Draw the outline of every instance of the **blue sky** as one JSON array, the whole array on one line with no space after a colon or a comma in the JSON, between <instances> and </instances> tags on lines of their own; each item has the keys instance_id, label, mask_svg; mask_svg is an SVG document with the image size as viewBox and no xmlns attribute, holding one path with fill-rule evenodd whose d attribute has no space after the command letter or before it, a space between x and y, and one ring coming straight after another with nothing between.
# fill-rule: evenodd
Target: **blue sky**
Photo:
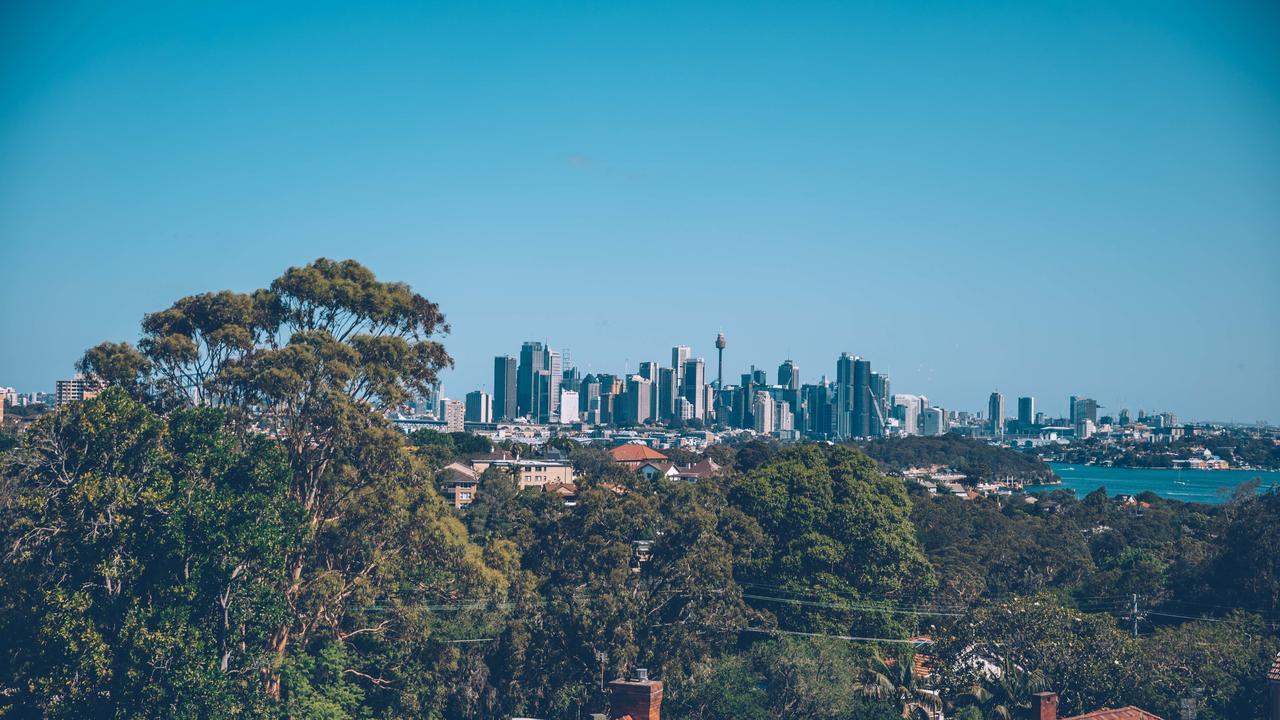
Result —
<instances>
[{"instance_id":1,"label":"blue sky","mask_svg":"<svg viewBox=\"0 0 1280 720\"><path fill-rule=\"evenodd\" d=\"M262 287L286 267L321 256L357 258L385 278L406 281L442 306L455 330L445 341L458 365L444 380L451 397L491 382L491 358L535 337L568 349L583 369L621 371L683 342L711 360L716 331L728 334L727 374L795 358L805 381L832 374L840 351L859 353L892 375L894 391L923 393L946 407L980 409L991 389L1037 396L1040 409L1061 414L1071 393L1094 396L1109 408L1173 409L1189 419L1280 420L1280 9L1263 2L865 3L189 3L5 3L0 33L0 385L49 390L85 348L104 339L135 339L140 316L191 292Z\"/></svg>"}]
</instances>

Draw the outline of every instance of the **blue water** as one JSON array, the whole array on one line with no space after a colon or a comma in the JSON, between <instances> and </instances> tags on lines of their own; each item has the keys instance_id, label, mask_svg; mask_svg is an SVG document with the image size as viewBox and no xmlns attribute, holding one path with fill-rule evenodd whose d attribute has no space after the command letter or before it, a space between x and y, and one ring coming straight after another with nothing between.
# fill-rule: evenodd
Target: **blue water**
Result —
<instances>
[{"instance_id":1,"label":"blue water","mask_svg":"<svg viewBox=\"0 0 1280 720\"><path fill-rule=\"evenodd\" d=\"M1235 486L1257 477L1262 479L1262 491L1270 488L1273 484L1280 485L1280 471L1205 470L1139 469L1049 463L1053 470L1063 480L1062 485L1031 487L1027 490L1051 491L1057 488L1071 489L1080 498L1104 485L1109 495L1135 495L1148 490L1164 497L1190 502L1217 504L1226 501Z\"/></svg>"}]
</instances>

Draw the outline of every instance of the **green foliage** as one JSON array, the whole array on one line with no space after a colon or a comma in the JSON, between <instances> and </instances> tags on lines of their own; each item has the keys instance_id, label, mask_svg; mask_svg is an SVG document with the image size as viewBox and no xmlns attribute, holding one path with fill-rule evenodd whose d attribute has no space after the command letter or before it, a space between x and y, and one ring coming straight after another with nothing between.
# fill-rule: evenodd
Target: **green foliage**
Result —
<instances>
[{"instance_id":1,"label":"green foliage","mask_svg":"<svg viewBox=\"0 0 1280 720\"><path fill-rule=\"evenodd\" d=\"M982 441L949 434L941 436L909 436L878 439L857 443L857 447L890 471L899 472L911 468L929 467L936 465L962 470L971 476L987 480L995 478L1013 478L1026 481L1045 480L1053 477L1052 470L1039 458L1004 447L994 446Z\"/></svg>"},{"instance_id":2,"label":"green foliage","mask_svg":"<svg viewBox=\"0 0 1280 720\"><path fill-rule=\"evenodd\" d=\"M944 685L952 696L971 691L975 685L991 689L987 667L1013 667L1038 674L1059 693L1062 714L1076 714L1107 706L1123 705L1131 689L1141 683L1134 672L1138 650L1137 643L1117 628L1111 616L1084 613L1059 605L1052 597L1043 595L1029 598L1014 598L978 608L956 625L937 649L947 671ZM1007 693L1019 704L1018 694Z\"/></svg>"},{"instance_id":3,"label":"green foliage","mask_svg":"<svg viewBox=\"0 0 1280 720\"><path fill-rule=\"evenodd\" d=\"M1040 686L1061 692L1064 713L1133 702L1171 716L1177 700L1205 687L1203 718L1256 716L1264 693L1260 671L1276 650L1280 495L1238 496L1220 510L1148 497L1141 513L1096 492L1078 502L1058 494L1062 512L1041 514L1019 498L970 500L913 494L877 467L933 464L972 469L973 476L1043 477L1045 466L1021 454L953 437L867 443L864 449L816 444L786 447L765 438L708 451L727 472L694 484L645 481L596 447L560 442L581 478L577 505L535 490L519 491L507 473L485 472L474 504L457 514L434 491L435 472L449 461L491 449L488 440L468 434L421 431L405 441L380 412L426 389L451 361L435 337L448 329L437 307L401 284L381 282L358 263L322 260L287 271L265 290L194 295L146 317L138 344L105 343L87 352L79 368L113 385L99 397L42 416L3 457L0 484L0 714L9 717L573 717L607 707L600 680L643 665L665 682L664 714L679 719L794 717L871 720L916 715L936 706L935 687L965 715L1017 716ZM909 653L882 656L868 644L824 635L902 638L925 627L937 637L938 678L918 678ZM1136 595L1152 614L1137 641L1115 625L1116 597ZM1180 623L1214 604L1235 604L1264 613Z\"/></svg>"},{"instance_id":4,"label":"green foliage","mask_svg":"<svg viewBox=\"0 0 1280 720\"><path fill-rule=\"evenodd\" d=\"M263 641L284 615L285 555L300 542L301 509L282 493L289 475L285 455L261 436L239 439L221 432L221 412L209 409L183 411L165 422L115 388L93 400L77 404L36 421L4 471L16 490L11 503L4 508L6 560L3 570L4 675L18 680L15 706L47 716L74 717L102 714L112 707L149 708L147 715L171 717L255 706L254 675L269 661Z\"/></svg>"},{"instance_id":5,"label":"green foliage","mask_svg":"<svg viewBox=\"0 0 1280 720\"><path fill-rule=\"evenodd\" d=\"M914 602L930 598L935 581L909 520L910 505L901 482L884 476L865 455L841 446L806 445L784 450L743 477L731 490L730 499L748 522L758 524L765 537L757 559L738 565L738 578L750 588L758 586L757 596L791 598L770 600L783 628L866 635L907 633L907 627L892 615L873 606L875 602Z\"/></svg>"},{"instance_id":6,"label":"green foliage","mask_svg":"<svg viewBox=\"0 0 1280 720\"><path fill-rule=\"evenodd\" d=\"M1280 490L1273 489L1262 495L1238 498L1226 508L1226 526L1223 530L1222 539L1209 571L1210 584L1222 592L1217 601L1222 604L1234 604L1259 611L1274 617L1280 616L1280 539Z\"/></svg>"}]
</instances>

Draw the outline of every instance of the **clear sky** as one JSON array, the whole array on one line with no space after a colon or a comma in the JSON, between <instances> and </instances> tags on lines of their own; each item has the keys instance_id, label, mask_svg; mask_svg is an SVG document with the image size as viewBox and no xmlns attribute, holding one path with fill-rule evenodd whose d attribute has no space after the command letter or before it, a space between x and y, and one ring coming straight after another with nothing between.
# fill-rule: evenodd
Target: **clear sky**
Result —
<instances>
[{"instance_id":1,"label":"clear sky","mask_svg":"<svg viewBox=\"0 0 1280 720\"><path fill-rule=\"evenodd\" d=\"M0 30L0 385L51 390L85 348L104 339L136 339L139 318L189 292L262 287L286 267L321 256L352 257L440 302L455 330L445 341L458 366L444 378L450 397L491 383L492 358L534 338L568 349L583 370L618 371L647 359L669 361L672 344L688 344L713 367L715 333L728 334L727 375L794 357L806 382L833 371L841 350L860 354L891 374L894 391L922 393L947 408L982 409L991 390L1037 396L1040 410L1064 414L1069 393L1094 396L1108 408L1172 409L1185 418L1280 422L1280 6L1273 2L798 2L228 3L124 2L4 2Z\"/></svg>"}]
</instances>

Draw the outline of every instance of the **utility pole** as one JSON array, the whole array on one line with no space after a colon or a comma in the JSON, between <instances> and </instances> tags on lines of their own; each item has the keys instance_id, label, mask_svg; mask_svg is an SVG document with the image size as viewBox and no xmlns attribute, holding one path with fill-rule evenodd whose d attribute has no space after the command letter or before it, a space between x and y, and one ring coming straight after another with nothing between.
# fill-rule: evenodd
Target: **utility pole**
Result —
<instances>
[{"instance_id":1,"label":"utility pole","mask_svg":"<svg viewBox=\"0 0 1280 720\"><path fill-rule=\"evenodd\" d=\"M595 653L595 658L600 664L600 689L603 693L605 689L605 665L608 660L607 652L598 649Z\"/></svg>"},{"instance_id":2,"label":"utility pole","mask_svg":"<svg viewBox=\"0 0 1280 720\"><path fill-rule=\"evenodd\" d=\"M1134 639L1138 637L1138 602L1136 592L1132 596L1132 630Z\"/></svg>"}]
</instances>

